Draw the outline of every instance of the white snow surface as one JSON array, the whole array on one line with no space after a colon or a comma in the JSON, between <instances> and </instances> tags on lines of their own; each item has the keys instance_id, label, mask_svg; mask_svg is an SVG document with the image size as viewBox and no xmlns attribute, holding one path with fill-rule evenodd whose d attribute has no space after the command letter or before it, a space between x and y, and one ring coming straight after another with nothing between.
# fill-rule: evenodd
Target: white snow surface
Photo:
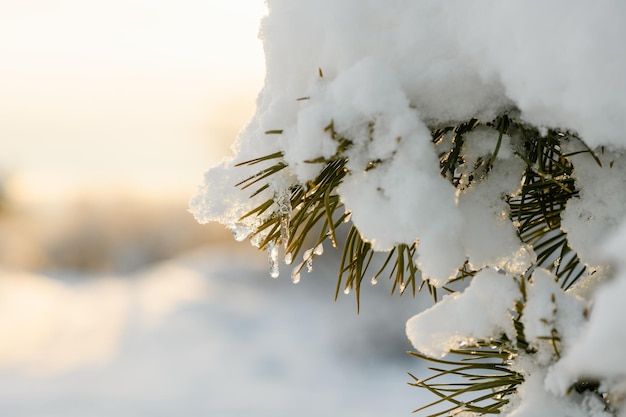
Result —
<instances>
[{"instance_id":1,"label":"white snow surface","mask_svg":"<svg viewBox=\"0 0 626 417\"><path fill-rule=\"evenodd\" d=\"M460 293L453 293L443 297L440 301L433 306L408 320L406 324L406 333L414 347L424 354L434 357L443 357L452 349L480 340L487 340L498 337L502 334L506 334L512 340L515 336L510 311L513 310L515 301L521 297L517 283L509 276L488 269L480 272L472 279L470 286Z\"/></svg>"},{"instance_id":2,"label":"white snow surface","mask_svg":"<svg viewBox=\"0 0 626 417\"><path fill-rule=\"evenodd\" d=\"M610 260L603 251L603 242L611 232L617 229L626 217L626 193L618 191L626 189L626 157L622 151L616 152L606 150L596 152L596 157L602 166L586 154L572 155L571 160L574 166L574 176L576 180L576 186L580 191L579 196L568 201L566 210L562 217L562 227L568 234L568 241L570 245L587 265L594 268L604 265ZM566 152L575 152L584 149L584 145L576 141L566 146Z\"/></svg>"},{"instance_id":3,"label":"white snow surface","mask_svg":"<svg viewBox=\"0 0 626 417\"><path fill-rule=\"evenodd\" d=\"M552 369L548 379L548 387L561 395L579 378L617 379L626 382L626 366L623 347L626 342L626 309L624 305L623 297L626 292L626 274L622 273L615 280L600 288L596 295L592 312L588 323L582 328L580 337L563 358Z\"/></svg>"},{"instance_id":4,"label":"white snow surface","mask_svg":"<svg viewBox=\"0 0 626 417\"><path fill-rule=\"evenodd\" d=\"M545 389L544 383L545 369L535 369L533 373L526 376L524 383L518 388L519 398L508 406L504 414L508 417L531 417L542 416L577 417L610 417L613 415L604 409L604 405L600 400L598 396L588 392L582 395L576 393L572 393L569 398L560 396L553 395Z\"/></svg>"},{"instance_id":5,"label":"white snow surface","mask_svg":"<svg viewBox=\"0 0 626 417\"><path fill-rule=\"evenodd\" d=\"M509 142L509 138L505 136L498 155L498 159L489 175L458 194L458 206L465 220L461 232L456 237L462 241L471 266L476 270L489 266L501 269L511 274L522 274L536 258L531 247L522 243L517 235L515 228L509 217L509 209L503 195L513 195L520 189L520 180L525 164L518 158L511 158L513 153ZM465 166L473 167L477 158L488 156L496 146L498 133L490 130L478 129L466 135L463 151L467 158Z\"/></svg>"},{"instance_id":6,"label":"white snow surface","mask_svg":"<svg viewBox=\"0 0 626 417\"><path fill-rule=\"evenodd\" d=\"M558 338L560 350L567 351L578 342L577 337L585 321L584 313L588 303L574 295L564 292L555 280L554 275L543 269L534 271L532 281L526 287L526 301L521 321L524 326L524 334L530 346L538 351L533 357L537 365L548 366L553 360L554 351L549 338Z\"/></svg>"},{"instance_id":7,"label":"white snow surface","mask_svg":"<svg viewBox=\"0 0 626 417\"><path fill-rule=\"evenodd\" d=\"M626 294L626 261L622 252L626 242L626 223L623 223L604 243L601 248L606 257L612 259L616 275L611 281L603 283L596 291L589 320L581 329L577 343L569 349L564 357L551 368L546 380L546 388L562 396L573 383L580 378L590 378L603 381L610 397L623 407L626 396L626 364L623 347L626 342L626 312L624 304L624 294Z\"/></svg>"},{"instance_id":8,"label":"white snow surface","mask_svg":"<svg viewBox=\"0 0 626 417\"><path fill-rule=\"evenodd\" d=\"M424 118L440 120L465 119L473 116L488 117L510 103L522 110L524 118L535 124L566 128L578 131L593 146L601 144L624 145L622 132L626 126L622 116L626 108L622 98L625 90L626 51L621 47L626 31L621 22L626 6L617 0L602 0L590 5L583 0L521 1L498 2L491 0L482 0L469 3L460 1L342 0L301 1L295 5L287 0L268 0L270 14L263 23L261 35L265 43L267 72L265 96L273 100L308 95L314 88L317 68L322 68L326 77L333 79L368 57L385 62L395 74L394 78Z\"/></svg>"}]
</instances>

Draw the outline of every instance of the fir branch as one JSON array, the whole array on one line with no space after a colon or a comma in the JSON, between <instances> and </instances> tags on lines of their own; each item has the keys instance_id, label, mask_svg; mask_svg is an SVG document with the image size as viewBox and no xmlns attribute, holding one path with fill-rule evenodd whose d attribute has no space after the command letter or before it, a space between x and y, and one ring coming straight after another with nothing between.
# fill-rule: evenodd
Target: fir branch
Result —
<instances>
[{"instance_id":1,"label":"fir branch","mask_svg":"<svg viewBox=\"0 0 626 417\"><path fill-rule=\"evenodd\" d=\"M318 158L304 162L325 164L315 179L304 184L298 184L292 187L288 201L280 201L279 196L275 195L243 215L242 219L252 216L265 217L260 226L251 234L251 238L258 236L263 236L258 245L260 249L283 245L287 260L295 259L302 251L312 231L318 231L318 236L312 247L316 247L328 238L337 247L337 228L348 219L350 214L346 211L335 191L347 173L347 159L341 156L352 144L351 140L336 132L333 119L323 130L337 143L337 154L331 158ZM357 312L360 308L360 292L362 280L367 273L374 254L370 244L363 240L357 228L352 225L343 248L342 261L339 271L335 297L337 297L345 277L344 292L355 291ZM410 285L413 296L417 290L416 280L420 275L414 261L416 250L416 244L399 244L389 252L381 267L377 270L372 279L374 283L386 270L393 283L391 292L403 294ZM281 152L268 155L243 162L237 165L255 165L263 162L274 161L272 165L241 181L237 185L244 189L259 185L251 197L269 189L268 179L287 167ZM452 130L461 143L462 135L476 126L478 121L473 118L470 122L463 124ZM298 276L305 265L310 263L317 253L307 250L308 258L294 269L293 275ZM419 290L426 286L436 302L437 296L436 288L426 281L422 281ZM383 160L376 160L369 163L366 170L375 169ZM372 134L374 125L370 122L368 131ZM268 132L280 134L280 129Z\"/></svg>"},{"instance_id":2,"label":"fir branch","mask_svg":"<svg viewBox=\"0 0 626 417\"><path fill-rule=\"evenodd\" d=\"M497 341L479 341L472 345L453 350L449 353L456 358L447 360L432 358L417 352L407 352L411 355L439 366L427 368L435 373L428 378L420 379L409 373L413 381L409 385L425 389L439 398L413 411L419 412L443 403L452 403L451 407L432 413L428 417L454 414L465 411L483 414L498 414L501 408L509 402L508 397L516 392L517 386L524 381L523 376L509 367L510 360L518 353L507 342ZM458 377L467 382L445 382L447 376Z\"/></svg>"},{"instance_id":3,"label":"fir branch","mask_svg":"<svg viewBox=\"0 0 626 417\"><path fill-rule=\"evenodd\" d=\"M430 417L465 411L480 414L498 414L525 378L509 366L518 354L532 355L537 352L526 340L522 319L526 302L526 279L538 266L552 271L566 290L587 271L576 253L569 245L566 234L561 227L561 216L569 200L578 195L570 156L562 152L561 143L569 137L565 133L551 130L544 136L536 129L511 119L508 115L502 115L486 124L474 118L465 122L432 130L432 142L439 151L440 174L458 188L468 187L476 180L491 174L505 134L518 144L516 155L526 164L518 193L504 197L509 207L510 220L516 225L520 240L532 246L538 259L525 274L517 278L522 298L516 302L512 321L516 340L509 340L505 334L496 340L482 341L449 352L455 359L446 360L431 358L416 352L408 352L413 356L437 364L429 368L434 374L424 380L409 374L413 380L410 385L426 389L437 397L434 401L415 410L416 412L448 404L445 409L434 412ZM285 195L274 195L241 217L255 216L264 219L252 236L257 236L261 250L282 245L289 263L311 242L310 235L317 234L311 249L304 251L303 262L293 269L294 283L305 265L309 267L323 241L330 239L334 248L338 246L337 229L349 220L350 214L343 205L336 191L348 173L345 152L353 145L353 141L337 132L332 119L324 130L337 144L336 154L329 158L322 157L304 162L324 164L315 179L304 184L294 184ZM363 279L370 274L373 285L384 274L392 283L391 293L403 294L410 285L412 295L426 287L436 303L438 289L422 278L415 262L417 243L397 245L387 254L377 254L355 226L351 225L344 242L335 295L336 300L340 291L355 293L357 313L361 305L361 290ZM251 198L271 189L269 179L288 167L281 151L238 164L242 165L271 164L236 185L244 189L256 187ZM464 152L465 135L479 126L494 129L498 132L497 142L492 153L478 158L472 167L467 167ZM478 272L471 269L467 260L460 268L457 276L442 287L446 292L454 292L456 283L472 277ZM560 356L560 339L557 329L544 339L551 344L555 358ZM374 169L386 161L374 160L367 165L366 170ZM599 163L597 156L588 148L588 153ZM279 134L283 131L275 130L267 133ZM369 131L372 136L373 126L370 122ZM417 279L423 280L417 287Z\"/></svg>"},{"instance_id":4,"label":"fir branch","mask_svg":"<svg viewBox=\"0 0 626 417\"><path fill-rule=\"evenodd\" d=\"M544 137L536 129L517 123L516 128L523 142L523 150L517 154L528 164L522 180L522 187L518 194L507 197L511 219L517 226L520 240L533 246L538 259L534 267L542 267L554 272L565 290L580 278L586 271L578 256L568 244L566 234L561 228L561 216L569 199L578 195L573 175L573 165L562 152L560 143L567 137L563 133L552 130Z\"/></svg>"},{"instance_id":5,"label":"fir branch","mask_svg":"<svg viewBox=\"0 0 626 417\"><path fill-rule=\"evenodd\" d=\"M490 160L489 165L491 168L494 164L496 159L499 152L504 134L507 132L511 122L508 116L505 114L495 120L494 124L499 132L497 143L493 153Z\"/></svg>"},{"instance_id":6,"label":"fir branch","mask_svg":"<svg viewBox=\"0 0 626 417\"><path fill-rule=\"evenodd\" d=\"M457 188L469 186L474 181L487 175L492 168L500 151L504 135L508 133L512 120L506 113L489 122L483 122L476 118L453 125L432 129L432 141L439 153L440 167L440 174L447 179ZM466 167L467 162L463 153L465 144L465 136L479 127L492 129L498 132L498 138L493 153L484 157L479 157L473 167Z\"/></svg>"},{"instance_id":7,"label":"fir branch","mask_svg":"<svg viewBox=\"0 0 626 417\"><path fill-rule=\"evenodd\" d=\"M544 137L534 128L513 120L506 113L486 124L474 118L456 125L433 129L432 140L435 146L445 149L440 154L440 173L458 187L461 183L461 169L465 162L463 154L464 136L481 125L498 131L498 139L494 150L488 158L479 158L472 170L463 169L468 177L469 182L489 172L497 157L504 134L512 134L523 144L517 154L527 165L519 194L506 197L511 219L517 226L520 239L533 247L538 257L537 267L544 267L554 272L566 289L586 272L576 253L568 246L566 234L561 230L561 215L569 199L578 194L572 174L573 166L561 151L560 143L568 137L564 133L552 130ZM337 154L330 159L319 158L306 162L323 163L324 167L315 180L292 189L288 205L292 215L287 226L276 226L285 222L285 216L277 212L266 215L278 198L274 196L243 216L264 216L265 220L257 232L267 233L261 244L261 249L271 242L277 244L282 243L288 256L297 256L303 249L306 237L315 229L322 228L315 246L329 236L334 246L337 246L336 228L348 217L335 191L347 172L345 167L347 160L343 155L353 142L336 131L332 118L324 130L337 144ZM344 246L343 261L339 273L337 294L345 275L345 290L355 289L358 309L361 282L367 272L374 253L353 231L351 245ZM382 267L372 277L375 282L390 262L393 267L389 277L394 281L392 293L399 289L400 294L410 284L414 295L416 289L415 277L418 271L412 260L416 245L399 245L388 256ZM252 165L274 160L274 164L236 184L244 189L261 184L251 196L256 196L270 187L263 181L286 168L282 153L278 152L238 164ZM426 282L421 282L419 289L426 285L436 300L436 290ZM366 170L373 169L384 160L371 161ZM343 211L340 219L333 213ZM279 129L270 133L282 133ZM369 124L370 135L373 123Z\"/></svg>"},{"instance_id":8,"label":"fir branch","mask_svg":"<svg viewBox=\"0 0 626 417\"><path fill-rule=\"evenodd\" d=\"M369 269L373 258L377 255L372 248L370 243L363 240L356 227L352 226L344 246L335 297L337 298L343 282L344 292L355 291L358 312L360 308L360 294L361 284ZM410 285L413 297L418 289L415 281L422 278L414 262L416 250L416 243L411 245L401 244L394 247L387 255L381 265L373 275L370 281L375 284L381 275L388 271L388 278L393 281L391 294L398 292L401 296ZM419 290L426 284L430 292L436 299L436 289L426 281L422 281Z\"/></svg>"},{"instance_id":9,"label":"fir branch","mask_svg":"<svg viewBox=\"0 0 626 417\"><path fill-rule=\"evenodd\" d=\"M462 150L464 143L464 135L470 132L480 124L479 119L473 118L468 121L461 123L454 127L447 127L434 130L432 135L433 137L432 142L439 145L451 131L451 148L439 155L440 163L440 172L443 177L448 179L457 188L461 177L457 175L457 168L465 162L462 154Z\"/></svg>"},{"instance_id":10,"label":"fir branch","mask_svg":"<svg viewBox=\"0 0 626 417\"><path fill-rule=\"evenodd\" d=\"M337 159L327 163L318 176L312 181L306 184L293 187L287 199L281 203L278 196L274 196L242 216L242 219L251 216L259 216L274 207L273 212L268 216L251 236L255 236L265 232L265 236L259 245L259 249L266 249L270 243L284 246L286 254L293 258L299 255L309 235L321 224L321 230L314 246L320 245L329 235L334 246L337 246L335 229L345 221L348 215L343 208L335 191L345 175L345 159ZM272 166L261 171L256 175L248 178L238 184L244 189L278 172L287 166L282 160ZM281 157L275 154L272 159L268 156L254 160L250 164ZM260 190L269 188L268 184L264 184L254 195ZM335 214L342 211L341 215Z\"/></svg>"}]
</instances>

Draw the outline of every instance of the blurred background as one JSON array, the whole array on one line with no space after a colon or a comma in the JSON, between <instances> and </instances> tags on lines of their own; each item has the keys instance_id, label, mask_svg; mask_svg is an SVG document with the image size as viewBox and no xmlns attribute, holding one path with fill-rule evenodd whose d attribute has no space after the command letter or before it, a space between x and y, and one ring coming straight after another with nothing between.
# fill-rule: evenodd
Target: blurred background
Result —
<instances>
[{"instance_id":1,"label":"blurred background","mask_svg":"<svg viewBox=\"0 0 626 417\"><path fill-rule=\"evenodd\" d=\"M132 268L145 261L194 245L211 234L197 227L189 228L193 221L186 211L187 200L195 191L205 169L230 154L229 147L254 110L255 98L263 83L264 67L262 46L257 35L260 18L266 11L262 0L221 1L115 0L27 0L18 2L0 1L0 178L2 182L2 210L13 219L2 232L2 263L6 266L34 268L65 267ZM144 234L147 259L119 259L110 253L111 241L139 239ZM168 241L149 235L157 226L170 228ZM18 226L21 230L4 243L6 234ZM90 234L100 237L93 243ZM167 247L157 249L158 241Z\"/></svg>"},{"instance_id":2,"label":"blurred background","mask_svg":"<svg viewBox=\"0 0 626 417\"><path fill-rule=\"evenodd\" d=\"M352 295L333 301L336 278L336 254L325 255L300 285L292 285L287 269L277 281L269 278L265 255L242 243L237 244L222 226L197 224L186 209L204 170L230 154L230 145L253 113L256 96L263 84L264 68L262 45L258 38L259 20L267 12L263 0L23 0L18 2L0 0L0 414L14 416L280 416L307 415L376 416L406 415L419 404L405 374L416 366L404 353L409 348L403 333L405 320L417 311L416 299L390 297L384 283L364 294L362 314L357 315Z\"/></svg>"}]
</instances>

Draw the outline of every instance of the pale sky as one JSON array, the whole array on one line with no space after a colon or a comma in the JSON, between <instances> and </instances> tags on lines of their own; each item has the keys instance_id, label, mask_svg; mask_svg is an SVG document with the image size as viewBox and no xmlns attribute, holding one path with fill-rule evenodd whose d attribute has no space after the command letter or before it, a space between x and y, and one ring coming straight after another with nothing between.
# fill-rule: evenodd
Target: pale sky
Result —
<instances>
[{"instance_id":1,"label":"pale sky","mask_svg":"<svg viewBox=\"0 0 626 417\"><path fill-rule=\"evenodd\" d=\"M262 86L264 71L262 46L258 38L259 20L266 12L263 0L22 0L18 1L0 0L0 171L12 174L11 190L19 194L19 198L34 201L63 198L79 189L94 193L117 186L148 193L194 193L205 169L230 153L228 147L253 112L255 98Z\"/></svg>"}]
</instances>

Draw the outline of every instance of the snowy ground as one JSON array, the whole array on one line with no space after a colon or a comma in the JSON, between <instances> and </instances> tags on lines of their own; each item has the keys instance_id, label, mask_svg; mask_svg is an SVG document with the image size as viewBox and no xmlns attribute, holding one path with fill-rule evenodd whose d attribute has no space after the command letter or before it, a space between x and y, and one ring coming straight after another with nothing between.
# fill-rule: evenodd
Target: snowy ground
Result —
<instances>
[{"instance_id":1,"label":"snowy ground","mask_svg":"<svg viewBox=\"0 0 626 417\"><path fill-rule=\"evenodd\" d=\"M30 275L5 272L0 275L0 330L3 340L0 346L0 414L14 417L129 416L273 416L407 416L418 404L418 390L407 385L407 371L414 372L420 365L403 353L410 348L404 337L404 322L417 310L416 299L389 297L385 288L366 288L361 314L357 317L353 297L344 295L334 304L335 266L317 265L312 275L304 275L301 283L293 286L286 270L278 281L270 278L263 255L248 251L234 252L216 246L121 277L89 277L66 274Z\"/></svg>"}]
</instances>

